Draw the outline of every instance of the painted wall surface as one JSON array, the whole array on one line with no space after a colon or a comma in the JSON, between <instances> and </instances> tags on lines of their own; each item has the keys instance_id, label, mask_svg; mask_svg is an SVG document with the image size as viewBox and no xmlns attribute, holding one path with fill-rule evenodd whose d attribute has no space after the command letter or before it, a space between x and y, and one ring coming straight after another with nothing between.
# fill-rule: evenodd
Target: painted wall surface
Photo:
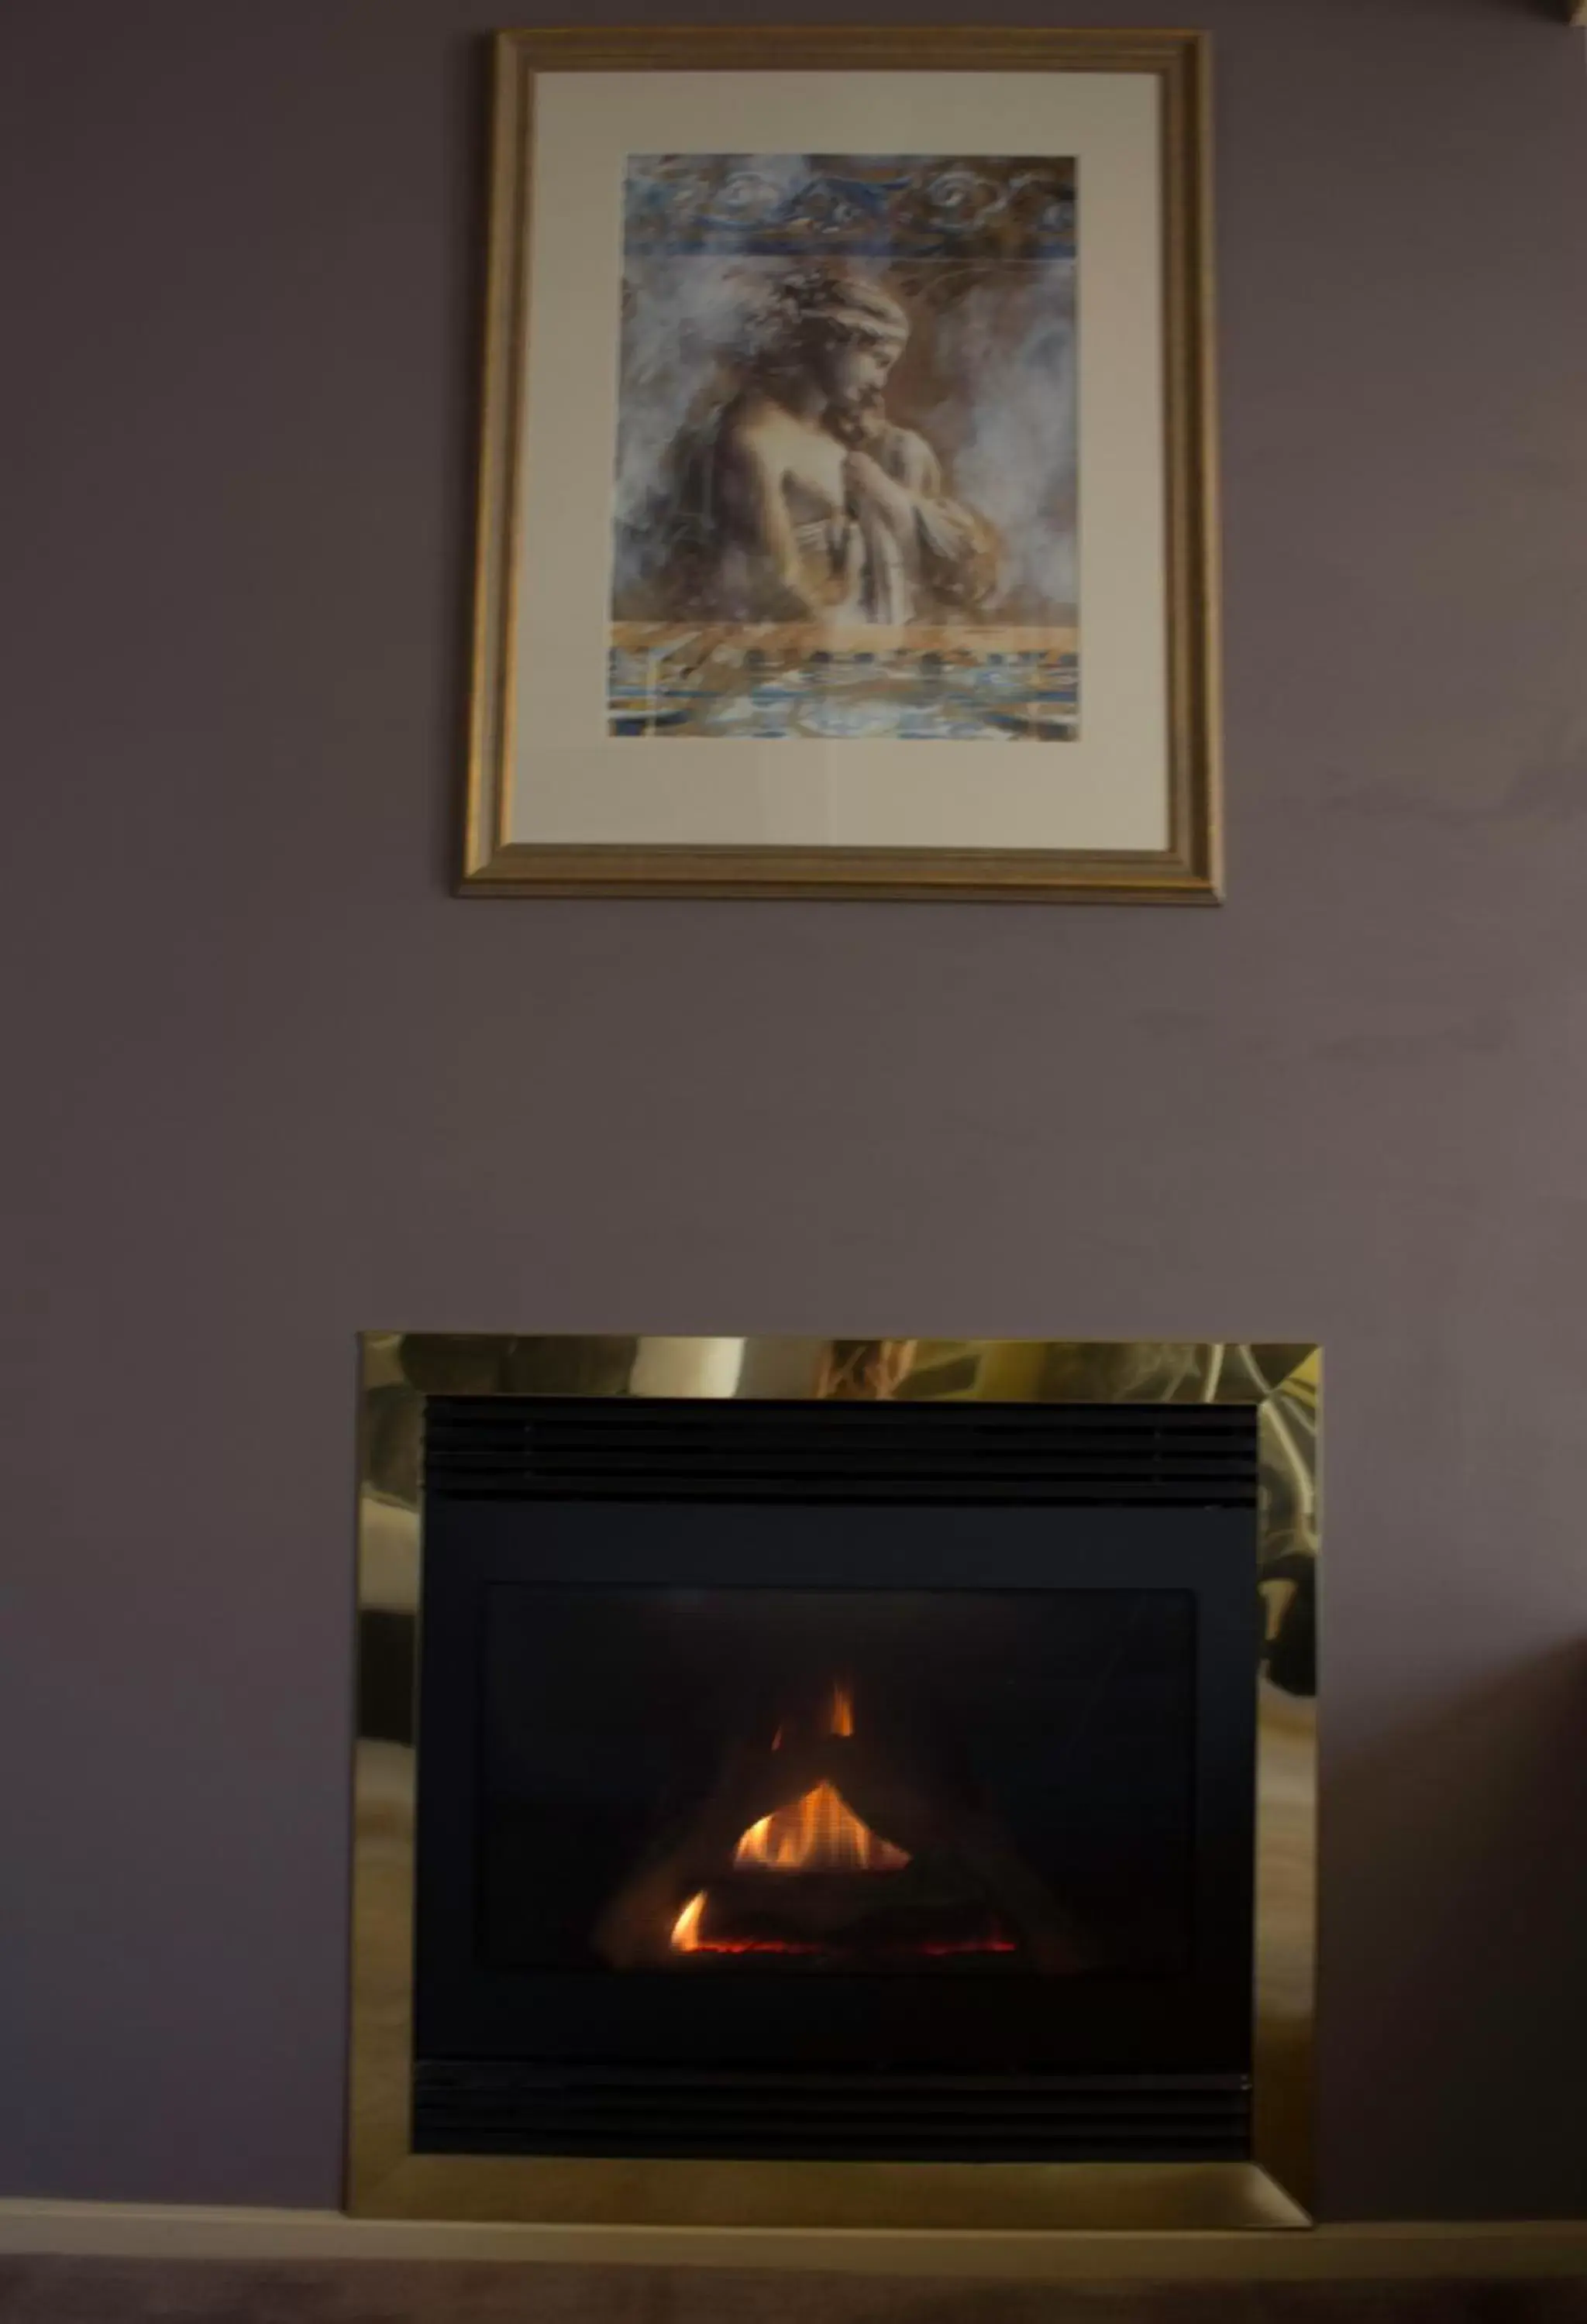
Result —
<instances>
[{"instance_id":1,"label":"painted wall surface","mask_svg":"<svg viewBox=\"0 0 1587 2324\"><path fill-rule=\"evenodd\" d=\"M355 1330L359 1326L1322 1338L1330 1361L1322 2131L1331 2215L1586 2212L1587 1568L1580 1471L1587 1357L1587 99L1581 41L1532 0L1200 0L1218 40L1231 900L1217 913L973 907L458 902L447 893L468 559L484 0L16 2L0 83L7 327L5 945L7 1276L0 2189L69 2196L323 2205L338 2200L344 2029ZM1070 22L1130 22L1133 0L1089 0Z\"/></svg>"}]
</instances>

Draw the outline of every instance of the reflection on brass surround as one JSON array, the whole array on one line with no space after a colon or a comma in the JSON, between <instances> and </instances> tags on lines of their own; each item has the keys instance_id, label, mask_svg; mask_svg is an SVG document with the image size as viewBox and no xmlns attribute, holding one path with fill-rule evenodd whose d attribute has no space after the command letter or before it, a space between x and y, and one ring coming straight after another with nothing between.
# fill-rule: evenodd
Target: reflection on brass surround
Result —
<instances>
[{"instance_id":1,"label":"reflection on brass surround","mask_svg":"<svg viewBox=\"0 0 1587 2324\"><path fill-rule=\"evenodd\" d=\"M1010 2230L1198 2228L1306 2226L1311 2187L1316 1756L1315 1633L1320 1356L1312 1344L564 1337L369 1333L363 1336L358 1581L361 1639L399 1632L416 1672L421 1559L420 1464L424 1401L428 1394L715 1397L1080 1403L1241 1403L1259 1407L1259 1582L1268 1612L1258 1687L1254 2162L1177 2164L891 2163L415 2154L410 2139L416 1747L414 1691L378 1702L372 1659L362 1659L357 1745L347 2207L363 2215L642 2227Z\"/></svg>"}]
</instances>

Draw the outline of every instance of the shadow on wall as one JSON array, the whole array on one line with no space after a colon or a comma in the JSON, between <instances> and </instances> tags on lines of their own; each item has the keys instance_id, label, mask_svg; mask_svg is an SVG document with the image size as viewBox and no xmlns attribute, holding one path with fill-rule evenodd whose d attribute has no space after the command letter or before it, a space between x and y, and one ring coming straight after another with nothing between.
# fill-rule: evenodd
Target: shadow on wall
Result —
<instances>
[{"instance_id":1,"label":"shadow on wall","mask_svg":"<svg viewBox=\"0 0 1587 2324\"><path fill-rule=\"evenodd\" d=\"M1346 2189L1393 2183L1404 2216L1587 2216L1587 2148L1579 2115L1587 2067L1587 1635L1420 1720L1408 1720L1342 1764L1324 1767L1320 2036L1324 2113L1322 2148L1341 2184L1322 2189L1324 2217L1355 2206ZM1332 2017L1330 1960L1355 1956L1340 1978L1353 1990L1348 2023ZM1539 2184L1538 2154L1551 2158L1548 2183Z\"/></svg>"}]
</instances>

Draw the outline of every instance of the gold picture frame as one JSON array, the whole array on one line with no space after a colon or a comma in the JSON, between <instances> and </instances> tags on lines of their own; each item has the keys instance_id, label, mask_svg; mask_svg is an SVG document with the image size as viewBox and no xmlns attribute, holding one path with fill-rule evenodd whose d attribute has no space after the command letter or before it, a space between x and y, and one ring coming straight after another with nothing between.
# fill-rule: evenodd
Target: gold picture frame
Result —
<instances>
[{"instance_id":1,"label":"gold picture frame","mask_svg":"<svg viewBox=\"0 0 1587 2324\"><path fill-rule=\"evenodd\" d=\"M508 32L496 35L471 706L458 893L472 896L660 896L1215 903L1221 895L1217 586L1207 40L1196 32L725 27ZM658 740L612 744L613 733L660 733L656 721L614 719L589 685L564 715L563 657L548 648L529 669L523 641L537 637L535 603L578 597L581 651L589 645L595 604L612 610L611 516L588 511L612 477L612 449L558 500L557 439L538 449L536 413L570 394L596 309L617 308L617 254L598 245L612 286L564 307L577 331L561 364L531 380L531 308L556 298L544 236L563 232L561 210L542 186L543 238L536 242L536 185L548 169L546 76L554 97L595 76L688 77L780 75L939 78L962 93L981 75L1056 77L1076 106L1103 101L1121 76L1150 91L1152 194L1129 195L1155 240L1149 271L1155 280L1140 292L1160 361L1149 492L1132 587L1113 589L1112 603L1153 604L1139 634L1114 622L1110 703L1141 702L1151 750L1132 744L1134 710L1088 725L1090 639L1102 671L1105 621L1089 627L1088 594L1108 531L1080 466L1086 562L1080 586L1076 725L1038 724L1033 712L995 715L1007 742L832 741ZM1064 782L1016 772L1007 811L986 803L1010 760L1029 767L1038 733L1043 761L1060 753ZM1079 442L1114 401L1112 377L1081 371ZM941 687L941 659L891 631L888 659ZM559 590L559 565L576 531L598 577ZM606 393L616 358L592 341L584 401ZM979 665L1039 659L975 647L958 653L977 678L1009 679ZM1089 805L1066 804L1078 751L1095 733L1095 774L1073 779ZM1080 347L1108 300L1087 300L1082 257ZM914 807L917 778L945 786L946 805ZM620 628L614 611L596 648L604 673ZM710 659L728 648L700 644L698 624L678 650ZM737 128L731 93L720 104L723 142ZM655 806L697 782L700 803ZM1106 475L1129 473L1132 461L1110 452ZM564 512L536 519L534 491ZM1151 844L1112 844L1126 827ZM734 667L763 659L734 647ZM958 767L993 770L962 781Z\"/></svg>"},{"instance_id":2,"label":"gold picture frame","mask_svg":"<svg viewBox=\"0 0 1587 2324\"><path fill-rule=\"evenodd\" d=\"M1320 1351L1312 1343L658 1338L366 1332L362 1338L358 1588L362 1664L355 1756L347 2209L371 2218L539 2221L593 2257L669 2254L674 2260L803 2255L863 2232L886 2235L897 2265L927 2264L941 2236L1027 2239L1036 2232L1306 2227L1312 2205L1317 1752L1315 1620L1322 1395ZM423 1558L422 1450L427 1399L435 1394L597 1397L657 1396L1066 1404L1238 1404L1257 1408L1260 1469L1255 1568L1269 1617L1258 1687L1252 2158L1246 2162L1045 2163L705 2161L417 2153L411 2135L413 1927L418 1757L416 1689L376 1706L377 1665L419 1667Z\"/></svg>"}]
</instances>

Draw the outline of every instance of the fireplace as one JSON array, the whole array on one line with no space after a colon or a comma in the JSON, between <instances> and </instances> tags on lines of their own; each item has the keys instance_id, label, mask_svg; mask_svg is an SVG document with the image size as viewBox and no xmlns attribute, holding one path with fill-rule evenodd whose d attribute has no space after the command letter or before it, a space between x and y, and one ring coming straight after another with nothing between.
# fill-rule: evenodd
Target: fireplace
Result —
<instances>
[{"instance_id":1,"label":"fireplace","mask_svg":"<svg viewBox=\"0 0 1587 2324\"><path fill-rule=\"evenodd\" d=\"M922 1392L918 1342L900 1372L845 1375L830 1347L810 1367L821 1394L706 1393L544 1393L544 1357L422 1394L406 1486L422 1525L412 1610L365 1607L364 1744L412 1752L407 2015L400 2059L401 2144L412 2171L660 2170L694 2162L740 2172L797 2164L998 2170L1257 2172L1259 1718L1253 1673L1310 1619L1293 1506L1263 1473L1263 1398L1220 1370L1211 1396L1141 1400ZM1270 1567L1288 1558L1274 1624Z\"/></svg>"}]
</instances>

